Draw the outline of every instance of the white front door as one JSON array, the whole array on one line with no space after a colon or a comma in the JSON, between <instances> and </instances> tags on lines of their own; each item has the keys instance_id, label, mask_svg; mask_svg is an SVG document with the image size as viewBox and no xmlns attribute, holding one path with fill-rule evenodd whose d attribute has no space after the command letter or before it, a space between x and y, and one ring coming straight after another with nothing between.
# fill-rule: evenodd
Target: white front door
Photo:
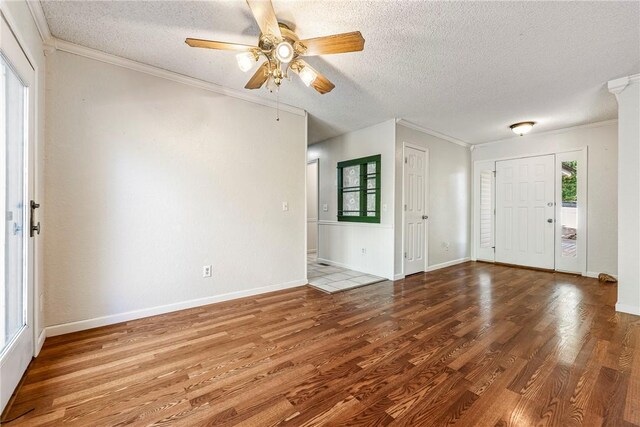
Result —
<instances>
[{"instance_id":1,"label":"white front door","mask_svg":"<svg viewBox=\"0 0 640 427\"><path fill-rule=\"evenodd\" d=\"M427 222L426 205L427 183L427 152L405 145L404 183L404 275L425 271L427 267Z\"/></svg>"},{"instance_id":2,"label":"white front door","mask_svg":"<svg viewBox=\"0 0 640 427\"><path fill-rule=\"evenodd\" d=\"M548 269L554 269L555 221L554 167L555 163L554 155L541 156L517 159L496 162L496 262Z\"/></svg>"},{"instance_id":3,"label":"white front door","mask_svg":"<svg viewBox=\"0 0 640 427\"><path fill-rule=\"evenodd\" d=\"M34 71L4 19L0 18L0 178L2 217L0 232L3 240L0 251L3 259L0 263L0 274L2 281L0 296L0 411L4 408L32 358L34 352L33 297L33 246L29 234L30 197L33 190L33 153L32 146L34 135L34 93L32 89L35 76Z\"/></svg>"}]
</instances>

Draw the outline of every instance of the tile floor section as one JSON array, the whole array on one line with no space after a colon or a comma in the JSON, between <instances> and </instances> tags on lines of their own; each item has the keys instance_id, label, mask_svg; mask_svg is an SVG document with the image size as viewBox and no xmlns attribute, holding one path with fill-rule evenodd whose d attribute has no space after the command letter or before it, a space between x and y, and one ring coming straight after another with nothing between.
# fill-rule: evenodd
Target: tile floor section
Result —
<instances>
[{"instance_id":1,"label":"tile floor section","mask_svg":"<svg viewBox=\"0 0 640 427\"><path fill-rule=\"evenodd\" d=\"M315 256L307 256L308 270L308 284L327 293L333 293L355 288L386 280L383 278L339 267L322 265L317 262Z\"/></svg>"}]
</instances>

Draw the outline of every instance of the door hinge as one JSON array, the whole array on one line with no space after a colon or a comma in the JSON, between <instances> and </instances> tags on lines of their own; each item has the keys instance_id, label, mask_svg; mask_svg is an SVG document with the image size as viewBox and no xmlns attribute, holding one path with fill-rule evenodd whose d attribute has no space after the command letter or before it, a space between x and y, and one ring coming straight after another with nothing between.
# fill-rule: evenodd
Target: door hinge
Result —
<instances>
[{"instance_id":1,"label":"door hinge","mask_svg":"<svg viewBox=\"0 0 640 427\"><path fill-rule=\"evenodd\" d=\"M404 252L404 257L406 260L407 256L407 252Z\"/></svg>"},{"instance_id":2,"label":"door hinge","mask_svg":"<svg viewBox=\"0 0 640 427\"><path fill-rule=\"evenodd\" d=\"M408 159L406 156L404 159L404 163L407 164L408 163Z\"/></svg>"},{"instance_id":3,"label":"door hinge","mask_svg":"<svg viewBox=\"0 0 640 427\"><path fill-rule=\"evenodd\" d=\"M405 204L404 207L404 211L408 210L407 209L407 204Z\"/></svg>"}]
</instances>

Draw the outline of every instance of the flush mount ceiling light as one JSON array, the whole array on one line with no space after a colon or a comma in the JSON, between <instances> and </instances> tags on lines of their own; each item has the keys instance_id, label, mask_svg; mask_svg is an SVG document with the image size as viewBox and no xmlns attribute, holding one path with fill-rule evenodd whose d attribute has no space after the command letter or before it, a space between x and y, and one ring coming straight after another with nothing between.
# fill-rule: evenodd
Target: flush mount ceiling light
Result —
<instances>
[{"instance_id":1,"label":"flush mount ceiling light","mask_svg":"<svg viewBox=\"0 0 640 427\"><path fill-rule=\"evenodd\" d=\"M362 51L364 47L364 39L359 31L301 40L289 26L278 21L270 0L247 0L248 5L261 31L258 41L257 46L189 38L184 41L190 46L202 48L240 52L236 57L240 69L245 72L251 70L261 55L266 61L262 63L246 85L245 89L258 89L265 86L272 92L278 89L283 80L289 78L289 71L298 75L306 86L311 86L321 94L329 93L335 86L332 82L310 66L302 57Z\"/></svg>"},{"instance_id":2,"label":"flush mount ceiling light","mask_svg":"<svg viewBox=\"0 0 640 427\"><path fill-rule=\"evenodd\" d=\"M536 122L528 121L526 122L522 122L511 125L510 128L514 133L519 135L522 136L527 133L531 130L535 123Z\"/></svg>"}]
</instances>

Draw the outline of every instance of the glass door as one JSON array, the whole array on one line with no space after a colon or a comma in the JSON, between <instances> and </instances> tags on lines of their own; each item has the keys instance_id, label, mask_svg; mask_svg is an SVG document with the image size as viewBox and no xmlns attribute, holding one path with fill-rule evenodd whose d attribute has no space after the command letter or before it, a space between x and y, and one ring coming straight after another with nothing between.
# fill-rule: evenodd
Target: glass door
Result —
<instances>
[{"instance_id":1,"label":"glass door","mask_svg":"<svg viewBox=\"0 0 640 427\"><path fill-rule=\"evenodd\" d=\"M585 185L586 179L586 151L575 151L556 154L556 270L575 273L583 273L587 270L585 261L586 254L586 190Z\"/></svg>"},{"instance_id":2,"label":"glass door","mask_svg":"<svg viewBox=\"0 0 640 427\"><path fill-rule=\"evenodd\" d=\"M0 200L4 218L0 230L3 240L0 251L4 259L0 266L1 285L0 296L0 411L4 407L31 360L34 350L32 277L33 253L29 235L29 204L32 187L31 146L33 132L30 125L33 117L30 86L34 78L34 71L5 22L2 18L0 24Z\"/></svg>"}]
</instances>

